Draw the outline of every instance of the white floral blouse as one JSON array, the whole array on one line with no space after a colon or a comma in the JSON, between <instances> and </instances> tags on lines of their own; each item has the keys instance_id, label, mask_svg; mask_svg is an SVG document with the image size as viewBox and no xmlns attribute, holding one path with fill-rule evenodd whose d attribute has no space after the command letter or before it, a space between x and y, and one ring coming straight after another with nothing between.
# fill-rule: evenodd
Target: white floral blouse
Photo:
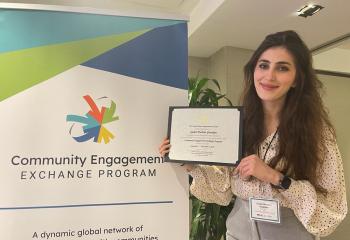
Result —
<instances>
[{"instance_id":1,"label":"white floral blouse","mask_svg":"<svg viewBox=\"0 0 350 240\"><path fill-rule=\"evenodd\" d=\"M226 167L222 167L199 165L193 169L190 173L193 179L190 189L193 195L204 202L215 203L222 205L228 205L232 198L233 194L240 198L245 199L252 197L274 198L279 200L281 206L292 209L299 220L307 230L309 232L316 236L326 236L333 232L347 214L347 207L345 183L341 156L337 145L330 132L325 138L327 148L324 157L324 163L319 167L317 172L320 186L327 190L327 195L317 192L312 184L305 180L293 180L288 190L280 190L272 187L270 183L262 182L254 178L247 181L242 180L238 175L232 176L232 169ZM278 133L270 147L266 150L268 145L274 136L269 135L260 146L259 153L263 154L267 151L265 161L268 163L276 153L278 146Z\"/></svg>"}]
</instances>

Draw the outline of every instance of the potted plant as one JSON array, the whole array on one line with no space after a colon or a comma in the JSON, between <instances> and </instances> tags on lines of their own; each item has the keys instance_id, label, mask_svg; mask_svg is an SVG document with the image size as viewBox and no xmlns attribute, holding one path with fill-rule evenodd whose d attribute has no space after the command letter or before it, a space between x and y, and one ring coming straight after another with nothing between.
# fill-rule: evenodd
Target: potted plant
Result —
<instances>
[{"instance_id":1,"label":"potted plant","mask_svg":"<svg viewBox=\"0 0 350 240\"><path fill-rule=\"evenodd\" d=\"M191 195L190 198L192 202L192 216L191 223L190 240L217 240L226 239L226 220L228 215L232 209L233 205L233 201L227 206L222 206L212 203L205 203ZM227 95L221 93L220 85L216 79L200 78L198 76L188 79L189 85L188 96L189 102L189 106L215 107L219 106L220 99L225 99L230 106L232 106L232 102L225 96ZM218 92L206 86L211 82L217 88Z\"/></svg>"},{"instance_id":2,"label":"potted plant","mask_svg":"<svg viewBox=\"0 0 350 240\"><path fill-rule=\"evenodd\" d=\"M215 79L203 78L199 78L197 75L196 77L188 79L189 87L188 92L189 106L215 107L219 106L219 100L221 99L225 99L230 106L232 106L232 102L227 98L225 94L221 94L221 91L220 86L217 80ZM212 89L206 86L210 83L210 82L214 84L218 89L219 92L216 92Z\"/></svg>"}]
</instances>

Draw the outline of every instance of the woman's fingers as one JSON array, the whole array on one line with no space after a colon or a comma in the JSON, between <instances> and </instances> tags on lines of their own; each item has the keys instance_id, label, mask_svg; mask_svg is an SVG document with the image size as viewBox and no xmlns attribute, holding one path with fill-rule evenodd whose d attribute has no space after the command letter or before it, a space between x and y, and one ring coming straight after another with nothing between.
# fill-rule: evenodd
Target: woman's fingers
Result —
<instances>
[{"instance_id":1,"label":"woman's fingers","mask_svg":"<svg viewBox=\"0 0 350 240\"><path fill-rule=\"evenodd\" d=\"M164 139L160 146L161 147L165 145L168 145L170 143L169 139Z\"/></svg>"},{"instance_id":2,"label":"woman's fingers","mask_svg":"<svg viewBox=\"0 0 350 240\"><path fill-rule=\"evenodd\" d=\"M167 145L165 145L159 149L159 154L160 152L161 156L163 156L167 153L169 153L171 145L169 144Z\"/></svg>"},{"instance_id":3,"label":"woman's fingers","mask_svg":"<svg viewBox=\"0 0 350 240\"><path fill-rule=\"evenodd\" d=\"M161 152L161 156L164 157L165 155L165 154L169 153L170 150L165 150Z\"/></svg>"},{"instance_id":4,"label":"woman's fingers","mask_svg":"<svg viewBox=\"0 0 350 240\"><path fill-rule=\"evenodd\" d=\"M159 147L159 152L161 149L162 148L167 145L169 145L170 142L169 139L165 138Z\"/></svg>"},{"instance_id":5,"label":"woman's fingers","mask_svg":"<svg viewBox=\"0 0 350 240\"><path fill-rule=\"evenodd\" d=\"M252 164L251 163L250 156L247 157L241 160L240 164L237 167L234 172L234 174L236 174L238 173L240 178L245 181L248 181L250 178L252 174L251 173Z\"/></svg>"},{"instance_id":6,"label":"woman's fingers","mask_svg":"<svg viewBox=\"0 0 350 240\"><path fill-rule=\"evenodd\" d=\"M190 164L185 164L184 167L185 168L187 172L191 172L194 167L194 165Z\"/></svg>"},{"instance_id":7,"label":"woman's fingers","mask_svg":"<svg viewBox=\"0 0 350 240\"><path fill-rule=\"evenodd\" d=\"M169 139L165 138L161 144L158 149L161 156L164 157L165 154L168 153L169 153L171 145L170 146L170 142Z\"/></svg>"},{"instance_id":8,"label":"woman's fingers","mask_svg":"<svg viewBox=\"0 0 350 240\"><path fill-rule=\"evenodd\" d=\"M167 144L161 145L159 148L159 152L166 150L164 149L169 149L171 146L169 143Z\"/></svg>"}]
</instances>

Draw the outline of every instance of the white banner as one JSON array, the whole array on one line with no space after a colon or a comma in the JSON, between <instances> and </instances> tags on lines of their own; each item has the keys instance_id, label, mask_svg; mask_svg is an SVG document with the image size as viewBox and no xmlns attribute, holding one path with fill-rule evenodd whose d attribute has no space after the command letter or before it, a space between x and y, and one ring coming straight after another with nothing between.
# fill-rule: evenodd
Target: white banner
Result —
<instances>
[{"instance_id":1,"label":"white banner","mask_svg":"<svg viewBox=\"0 0 350 240\"><path fill-rule=\"evenodd\" d=\"M1 51L5 53L0 56L0 62L6 62L11 69L6 68L0 77L4 89L0 99L1 131L0 178L0 239L13 240L41 239L128 240L188 240L189 224L188 176L177 164L165 163L158 153L158 145L166 134L168 110L168 105L187 105L186 78L182 78L181 87L171 84L158 82L147 72L136 67L140 65L137 60L150 54L132 53L135 64L134 72L118 73L120 64L113 65L113 69L104 69L105 65L91 66L99 61L98 57L136 46L116 43L120 48L103 49L84 60L81 56L92 47L69 39L63 39L65 49L58 51L63 45L59 43L39 43L40 46L28 46L24 49L15 48L22 44L6 45ZM146 41L149 46L153 41L152 36L160 36L157 26L154 31L139 32L130 43L135 44ZM63 54L74 59L78 58L74 50L83 46L86 50L79 52L81 59L70 66L64 64L71 60L60 59L57 55ZM161 66L153 64L151 57L149 63L155 65L152 71L162 79L171 79L158 74L164 70ZM132 65L127 57L120 57L120 61L129 61L127 66ZM155 49L148 49L156 56L160 56ZM9 28L7 33L9 37L13 31ZM9 59L16 59L10 66ZM44 58L41 51L47 51ZM163 53L166 48L157 50ZM109 60L115 64L114 57ZM117 52L121 56L129 56L124 54ZM161 47L156 41L154 45ZM50 51L53 46L56 50ZM173 64L170 58L169 65Z\"/></svg>"}]
</instances>

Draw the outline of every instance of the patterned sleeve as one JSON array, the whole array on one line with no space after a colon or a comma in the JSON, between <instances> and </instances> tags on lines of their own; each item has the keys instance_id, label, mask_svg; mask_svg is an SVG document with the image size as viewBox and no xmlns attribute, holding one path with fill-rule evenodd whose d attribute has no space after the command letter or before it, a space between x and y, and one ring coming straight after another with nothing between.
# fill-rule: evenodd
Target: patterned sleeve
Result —
<instances>
[{"instance_id":1,"label":"patterned sleeve","mask_svg":"<svg viewBox=\"0 0 350 240\"><path fill-rule=\"evenodd\" d=\"M221 205L228 205L231 200L233 195L231 190L230 177L230 169L226 167L218 167L214 166L198 165L189 173L193 178L190 190L193 195L199 199L204 202L211 203L215 203Z\"/></svg>"},{"instance_id":2,"label":"patterned sleeve","mask_svg":"<svg viewBox=\"0 0 350 240\"><path fill-rule=\"evenodd\" d=\"M271 184L266 182L263 182L253 177L248 181L245 181L242 179L237 175L233 176L233 180L232 182L233 186L231 187L234 194L243 199L247 200L251 197L272 199L274 195L279 192L276 189L272 188Z\"/></svg>"},{"instance_id":3,"label":"patterned sleeve","mask_svg":"<svg viewBox=\"0 0 350 240\"><path fill-rule=\"evenodd\" d=\"M325 154L324 161L318 172L319 183L327 192L326 194L320 193L315 190L314 186L307 181L292 181L289 189L281 192L282 197L288 206L288 207L292 209L297 217L309 232L316 236L326 236L332 233L335 229L345 217L347 213L347 207L345 183L341 156L335 140L328 136L326 139L326 144L327 148Z\"/></svg>"}]
</instances>

